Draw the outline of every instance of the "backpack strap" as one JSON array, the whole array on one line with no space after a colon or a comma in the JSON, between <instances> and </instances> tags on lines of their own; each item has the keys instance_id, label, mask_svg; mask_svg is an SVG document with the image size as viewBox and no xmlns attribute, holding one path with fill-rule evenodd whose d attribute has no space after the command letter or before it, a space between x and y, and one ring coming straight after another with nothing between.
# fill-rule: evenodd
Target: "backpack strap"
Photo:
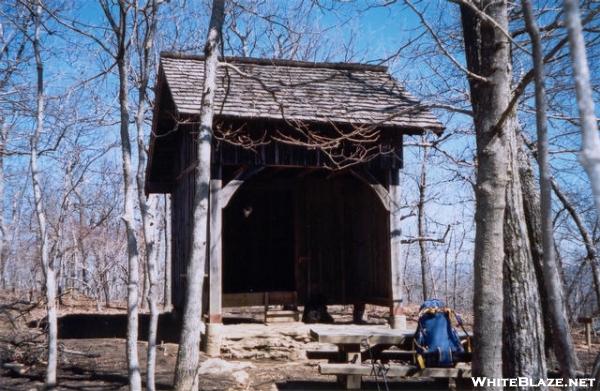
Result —
<instances>
[{"instance_id":1,"label":"backpack strap","mask_svg":"<svg viewBox=\"0 0 600 391\"><path fill-rule=\"evenodd\" d=\"M471 337L465 328L462 319L459 315L455 313L455 318L457 322L457 324L462 330L465 333L466 337L466 346L465 351L469 353L472 353L472 346Z\"/></svg>"},{"instance_id":2,"label":"backpack strap","mask_svg":"<svg viewBox=\"0 0 600 391\"><path fill-rule=\"evenodd\" d=\"M420 370L425 369L426 365L425 359L423 355L418 352L421 351L425 352L425 347L421 345L417 341L422 333L422 328L420 320L420 313L417 323L417 328L414 335L412 345L414 353L413 358L414 362Z\"/></svg>"}]
</instances>

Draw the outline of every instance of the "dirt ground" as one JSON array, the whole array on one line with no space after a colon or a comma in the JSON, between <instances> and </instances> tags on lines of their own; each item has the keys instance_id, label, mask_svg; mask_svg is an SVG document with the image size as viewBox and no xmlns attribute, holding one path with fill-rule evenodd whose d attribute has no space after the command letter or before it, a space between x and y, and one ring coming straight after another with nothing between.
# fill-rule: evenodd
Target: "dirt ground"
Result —
<instances>
[{"instance_id":1,"label":"dirt ground","mask_svg":"<svg viewBox=\"0 0 600 391\"><path fill-rule=\"evenodd\" d=\"M306 359L305 352L322 345L312 341L309 335L311 325L295 322L266 325L252 321L253 317L260 318L260 314L247 311L230 314L229 319L244 323L226 324L223 329L222 359L213 359L202 355L200 390L332 390L339 389L333 376L322 376L318 374L318 361ZM95 304L80 298L70 298L61 306L60 313L74 319L83 315L93 316L77 328L77 324L63 325L59 333L77 338L60 338L59 380L61 390L127 390L127 371L124 339L109 336L120 337L123 330L106 330L108 326L97 321L94 315L98 314ZM4 294L0 304L0 390L42 390L44 372L45 340L43 330L43 308ZM170 390L178 346L165 333L164 338L159 337L156 380L158 390ZM589 372L594 357L600 349L600 338L595 339L595 343L590 350L584 343L583 330L575 330L575 336L585 372ZM393 383L391 389L411 390L416 389L448 389L445 383L426 381ZM367 306L368 325L351 327L387 328L384 309ZM331 310L336 323L347 324L351 321L352 308L339 306ZM118 308L101 309L102 315L112 315L120 319L117 325L123 319L124 309ZM146 343L142 341L138 343L142 372L146 365ZM104 331L103 338L89 338L94 328ZM375 381L365 381L364 389L378 390ZM409 312L409 326L414 326L416 307Z\"/></svg>"}]
</instances>

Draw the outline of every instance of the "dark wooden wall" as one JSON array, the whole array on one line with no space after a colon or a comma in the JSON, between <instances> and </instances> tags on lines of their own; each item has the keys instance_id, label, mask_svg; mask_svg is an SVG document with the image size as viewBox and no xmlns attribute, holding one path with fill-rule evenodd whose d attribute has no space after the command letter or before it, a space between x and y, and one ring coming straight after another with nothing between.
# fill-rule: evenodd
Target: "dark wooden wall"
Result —
<instances>
[{"instance_id":1,"label":"dark wooden wall","mask_svg":"<svg viewBox=\"0 0 600 391\"><path fill-rule=\"evenodd\" d=\"M217 117L216 122L217 134L222 129L243 129L247 141L251 139L258 143L251 148L243 148L225 141L217 142L212 161L219 162L223 165L242 165L315 168L322 167L335 167L330 158L317 148L309 148L277 142L269 136L276 135L281 139L281 135L286 135L291 139L305 140L294 127L281 120L273 120L257 119L250 121L241 118ZM363 165L373 169L400 169L402 165L402 134L396 131L382 130L376 139L370 143L362 143L366 147L376 147L377 155ZM337 124L335 129L322 123L316 124L308 122L303 125L321 135L336 138L339 131L351 132L356 130L350 125ZM351 155L355 147L351 141L341 142L346 156ZM271 141L261 144L265 140Z\"/></svg>"},{"instance_id":2,"label":"dark wooden wall","mask_svg":"<svg viewBox=\"0 0 600 391\"><path fill-rule=\"evenodd\" d=\"M389 297L390 252L389 247L389 216L380 201L366 184L348 175L333 177L307 177L299 184L297 194L297 252L298 256L297 273L298 289L301 300L306 300L310 297L320 293L329 303L349 304L357 302L371 302L377 298Z\"/></svg>"},{"instance_id":3,"label":"dark wooden wall","mask_svg":"<svg viewBox=\"0 0 600 391\"><path fill-rule=\"evenodd\" d=\"M233 293L259 291L297 290L301 302L308 300L310 295L321 294L329 303L380 302L391 297L390 284L389 214L369 186L350 175L314 168L314 151L303 155L294 151L281 166L269 167L243 185L225 210L223 218L223 293ZM184 301L186 266L192 238L192 205L194 186L194 164L196 160L196 146L192 125L181 124L175 135L177 148L176 161L171 163L175 174L171 185L172 199L172 295L174 305L181 307ZM270 160L252 160L246 156L249 152L231 152L231 146L224 148L221 144L213 157L213 164L222 165L224 185L240 169L242 160L247 159L247 166L255 166L257 162L267 166ZM373 162L359 169L367 169L382 182L388 170L401 164L401 150L397 150L396 163L389 163L389 156L379 163ZM243 213L246 207L253 208L247 218ZM305 164L309 168L297 168Z\"/></svg>"},{"instance_id":4,"label":"dark wooden wall","mask_svg":"<svg viewBox=\"0 0 600 391\"><path fill-rule=\"evenodd\" d=\"M196 159L196 152L194 136L191 130L191 125L183 125L178 134L179 154L176 155L177 159L175 166L178 173L172 195L172 273L172 299L175 306L181 307L184 302L186 279L186 263L191 249L192 229L192 205L194 193L194 170L186 170Z\"/></svg>"},{"instance_id":5,"label":"dark wooden wall","mask_svg":"<svg viewBox=\"0 0 600 391\"><path fill-rule=\"evenodd\" d=\"M338 304L368 302L389 297L389 244L388 215L380 201L366 184L349 175L331 175L330 171L315 171L309 174L303 169L287 169L274 174L268 170L243 185L225 211L223 226L223 293L296 290L302 303L315 298Z\"/></svg>"}]
</instances>

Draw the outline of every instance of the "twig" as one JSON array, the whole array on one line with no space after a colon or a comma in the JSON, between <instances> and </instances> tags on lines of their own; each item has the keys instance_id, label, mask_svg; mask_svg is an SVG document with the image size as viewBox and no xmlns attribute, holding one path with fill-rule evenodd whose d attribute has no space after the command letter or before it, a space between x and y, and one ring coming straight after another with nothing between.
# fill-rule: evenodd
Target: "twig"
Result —
<instances>
[{"instance_id":1,"label":"twig","mask_svg":"<svg viewBox=\"0 0 600 391\"><path fill-rule=\"evenodd\" d=\"M410 0L405 0L405 2L417 15L425 27L433 37L439 49L443 52L445 56L449 58L451 62L455 64L458 68L472 78L480 81L485 83L489 83L489 79L480 75L470 71L464 66L453 56L448 51L444 46L440 39L426 20L423 14L414 6Z\"/></svg>"},{"instance_id":2,"label":"twig","mask_svg":"<svg viewBox=\"0 0 600 391\"><path fill-rule=\"evenodd\" d=\"M501 33L507 37L509 41L515 45L518 48L522 50L526 53L531 55L531 52L524 47L513 38L512 35L501 26L492 18L473 4L470 0L447 0L460 5L466 6L476 14L482 19L490 23L496 27Z\"/></svg>"}]
</instances>

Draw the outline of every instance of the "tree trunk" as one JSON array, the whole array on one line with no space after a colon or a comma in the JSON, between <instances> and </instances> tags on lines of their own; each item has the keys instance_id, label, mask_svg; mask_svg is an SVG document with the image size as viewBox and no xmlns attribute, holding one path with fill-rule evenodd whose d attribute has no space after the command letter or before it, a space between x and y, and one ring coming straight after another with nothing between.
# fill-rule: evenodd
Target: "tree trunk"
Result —
<instances>
[{"instance_id":1,"label":"tree trunk","mask_svg":"<svg viewBox=\"0 0 600 391\"><path fill-rule=\"evenodd\" d=\"M111 306L110 285L107 277L108 271L104 271L101 276L101 287L104 298L106 308L110 308ZM108 268L109 262L106 255L104 256L103 257L103 266L105 270Z\"/></svg>"},{"instance_id":2,"label":"tree trunk","mask_svg":"<svg viewBox=\"0 0 600 391\"><path fill-rule=\"evenodd\" d=\"M541 302L534 262L532 256L523 202L522 188L519 173L519 149L516 134L516 118L512 117L507 123L506 129L507 143L509 150L509 180L507 186L506 213L504 227L504 247L505 251L504 270L504 284L503 367L503 373L506 378L527 377L533 379L546 379L546 366L544 330L544 326L541 308ZM521 391L530 387L516 387Z\"/></svg>"},{"instance_id":3,"label":"tree trunk","mask_svg":"<svg viewBox=\"0 0 600 391\"><path fill-rule=\"evenodd\" d=\"M426 145L423 149L423 158L421 168L421 172L418 185L419 191L419 201L417 206L418 228L418 237L423 238L427 237L425 223L425 209L427 182L427 166L426 168L428 153ZM423 300L431 299L436 296L434 286L432 275L431 276L432 271L427 252L426 240L419 240L421 266L422 288Z\"/></svg>"},{"instance_id":4,"label":"tree trunk","mask_svg":"<svg viewBox=\"0 0 600 391\"><path fill-rule=\"evenodd\" d=\"M157 260L158 226L157 222L154 217L152 222L146 224L150 226L148 230L152 238L148 246L147 257L149 289L148 296L148 304L150 315L148 330L147 367L147 390L152 391L156 390L155 383L156 355L156 344L159 313L158 304L158 279ZM155 195L150 203L149 208L156 213L158 209L158 196Z\"/></svg>"},{"instance_id":5,"label":"tree trunk","mask_svg":"<svg viewBox=\"0 0 600 391\"><path fill-rule=\"evenodd\" d=\"M75 268L81 268L81 278L83 285L81 292L85 295L90 295L90 282L88 268L87 255L82 234L76 232L75 227L73 227L73 234L76 245L74 249L75 263ZM79 227L83 227L85 224L84 201L82 197L75 188L74 193L77 198L77 214L78 218L77 223ZM77 276L80 274L76 272L75 275ZM76 257L78 253L80 257Z\"/></svg>"},{"instance_id":6,"label":"tree trunk","mask_svg":"<svg viewBox=\"0 0 600 391\"><path fill-rule=\"evenodd\" d=\"M41 179L38 164L38 143L44 128L45 105L44 84L44 71L40 46L40 37L42 6L41 1L39 0L35 3L34 14L35 32L33 42L35 60L37 71L37 92L36 125L31 141L31 154L30 158L31 174L36 214L38 225L40 245L40 256L45 279L45 285L48 329L47 360L45 383L46 389L53 390L57 385L57 320L56 297L56 280L54 266L50 258L47 230L47 223L41 185Z\"/></svg>"},{"instance_id":7,"label":"tree trunk","mask_svg":"<svg viewBox=\"0 0 600 391\"><path fill-rule=\"evenodd\" d=\"M592 191L597 212L600 213L600 135L598 135L598 126L595 111L588 63L580 16L578 0L564 0L564 6L565 16L569 39L574 78L582 131L582 150L580 158L590 180Z\"/></svg>"},{"instance_id":8,"label":"tree trunk","mask_svg":"<svg viewBox=\"0 0 600 391\"><path fill-rule=\"evenodd\" d=\"M175 390L180 391L194 390L198 387L197 374L199 359L202 313L202 298L207 250L208 208L212 135L212 130L214 111L213 105L216 87L216 77L221 39L221 32L224 19L224 0L212 0L212 11L205 51L205 72L200 119L200 130L198 135L197 154L198 163L195 173L195 188L192 208L193 214L193 238L190 258L187 270L187 288L180 342L175 373Z\"/></svg>"},{"instance_id":9,"label":"tree trunk","mask_svg":"<svg viewBox=\"0 0 600 391\"><path fill-rule=\"evenodd\" d=\"M564 207L571 216L580 233L586 249L586 256L585 260L589 263L592 273L594 288L597 304L597 306L600 306L600 267L598 266L597 251L591 234L583 222L583 219L577 211L573 204L563 192L558 185L556 181L552 180L552 189Z\"/></svg>"},{"instance_id":10,"label":"tree trunk","mask_svg":"<svg viewBox=\"0 0 600 391\"><path fill-rule=\"evenodd\" d=\"M544 281L543 262L544 264L541 227L541 214L539 196L533 171L528 156L520 149L519 160L519 176L522 188L523 202L525 216L525 220L532 258L537 280L538 287L541 299L541 310L543 315L544 327L546 357L550 354L553 339L551 322L548 307L546 290Z\"/></svg>"},{"instance_id":11,"label":"tree trunk","mask_svg":"<svg viewBox=\"0 0 600 391\"><path fill-rule=\"evenodd\" d=\"M155 391L156 342L159 312L158 307L158 273L157 260L159 237L159 200L157 195L146 197L144 193L144 185L147 156L145 141L144 124L147 95L152 49L157 22L158 2L151 0L150 6L144 14L146 28L144 32L136 32L138 37L143 35L142 48L139 60L139 72L138 105L135 120L137 133L138 163L136 176L139 208L143 232L144 256L144 285L142 301L147 300L150 316L148 328L147 361L147 379L146 386L149 391ZM136 26L141 26L138 22Z\"/></svg>"},{"instance_id":12,"label":"tree trunk","mask_svg":"<svg viewBox=\"0 0 600 391\"><path fill-rule=\"evenodd\" d=\"M139 197L142 220L145 250L144 254L146 266L146 274L148 291L146 298L150 314L148 328L146 386L149 391L155 391L156 348L156 342L159 312L158 307L157 245L158 241L158 223L157 219L158 205L158 196L154 195L147 201L143 193L143 187L138 187ZM139 127L144 125L138 125L138 135L142 133Z\"/></svg>"},{"instance_id":13,"label":"tree trunk","mask_svg":"<svg viewBox=\"0 0 600 391\"><path fill-rule=\"evenodd\" d=\"M494 378L502 378L503 271L504 251L504 222L506 203L507 165L507 150L503 120L510 98L510 46L507 38L499 29L489 22L481 20L474 11L462 4L461 11L467 65L470 72L485 77L486 82L470 77L469 80L477 142L477 159L478 163L476 193L477 206L475 216L476 224L474 290L474 338L473 375ZM507 5L505 1L484 0L478 4L479 8L507 32L508 29ZM499 389L485 386L480 389Z\"/></svg>"},{"instance_id":14,"label":"tree trunk","mask_svg":"<svg viewBox=\"0 0 600 391\"><path fill-rule=\"evenodd\" d=\"M564 4L568 30L576 87L578 105L581 119L582 135L582 148L581 159L590 179L597 212L600 212L600 138L598 134L598 127L596 119L587 58L580 17L579 7L577 1L565 0ZM591 266L596 287L597 305L600 306L600 273L597 263L595 246L589 244L591 240L574 208L567 207L583 237L586 244L587 256ZM554 189L557 195L566 206L566 197L557 192L558 186L554 185Z\"/></svg>"},{"instance_id":15,"label":"tree trunk","mask_svg":"<svg viewBox=\"0 0 600 391\"><path fill-rule=\"evenodd\" d=\"M544 275L546 298L550 315L552 320L554 350L561 368L561 373L564 378L574 378L578 366L563 296L563 288L559 276L554 246L552 212L551 185L551 176L549 163L545 88L544 83L544 58L540 35L531 4L528 0L523 0L523 6L527 29L532 41L534 65L536 117L538 144L538 161L540 181L541 219L541 224L544 259Z\"/></svg>"},{"instance_id":16,"label":"tree trunk","mask_svg":"<svg viewBox=\"0 0 600 391\"><path fill-rule=\"evenodd\" d=\"M119 0L119 16L116 34L118 41L118 51L116 57L119 79L120 131L122 162L124 205L124 210L122 218L125 224L127 239L128 269L127 308L127 338L126 349L130 390L135 391L141 390L141 377L139 365L137 342L138 336L139 274L139 257L135 227L134 214L135 192L131 164L131 146L129 132L129 88L128 84L129 74L129 51L127 39L127 5L124 0Z\"/></svg>"},{"instance_id":17,"label":"tree trunk","mask_svg":"<svg viewBox=\"0 0 600 391\"><path fill-rule=\"evenodd\" d=\"M140 250L141 258L141 262L140 277L142 285L141 293L141 297L139 299L139 303L142 310L145 310L148 302L149 283L148 272L148 266L147 262L148 256L146 252L145 244L147 241L144 236L143 228L142 231L138 235L138 236L144 244L144 248Z\"/></svg>"},{"instance_id":18,"label":"tree trunk","mask_svg":"<svg viewBox=\"0 0 600 391\"><path fill-rule=\"evenodd\" d=\"M5 190L4 159L8 138L8 131L9 127L0 114L0 237L0 288L4 290L7 288L5 272L6 267L8 243L8 237L7 239L8 232L6 224L4 203L5 195Z\"/></svg>"}]
</instances>

